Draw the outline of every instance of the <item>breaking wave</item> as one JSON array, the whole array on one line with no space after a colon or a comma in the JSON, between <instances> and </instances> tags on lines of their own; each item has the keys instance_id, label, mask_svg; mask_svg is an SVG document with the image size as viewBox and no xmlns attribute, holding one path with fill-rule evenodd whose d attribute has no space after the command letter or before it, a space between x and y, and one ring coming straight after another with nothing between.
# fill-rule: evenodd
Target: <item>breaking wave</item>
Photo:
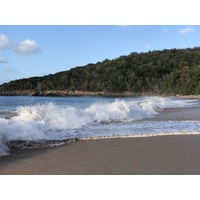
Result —
<instances>
[{"instance_id":1,"label":"breaking wave","mask_svg":"<svg viewBox=\"0 0 200 200\"><path fill-rule=\"evenodd\" d=\"M37 104L30 106L23 106L17 107L16 111L11 113L5 111L0 113L0 155L7 155L9 152L9 144L12 144L12 141L25 141L25 143L33 143L49 141L56 141L74 138L82 139L80 138L90 137L90 131L92 135L96 127L101 127L102 129L105 124L119 123L123 124L135 122L134 121L152 117L157 114L165 108L184 107L193 105L194 103L189 100L174 100L170 98L154 97L145 97L145 98L134 100L117 100L109 102L108 101L100 103L93 103L90 105L82 108L68 105L58 105L54 103Z\"/></svg>"}]
</instances>

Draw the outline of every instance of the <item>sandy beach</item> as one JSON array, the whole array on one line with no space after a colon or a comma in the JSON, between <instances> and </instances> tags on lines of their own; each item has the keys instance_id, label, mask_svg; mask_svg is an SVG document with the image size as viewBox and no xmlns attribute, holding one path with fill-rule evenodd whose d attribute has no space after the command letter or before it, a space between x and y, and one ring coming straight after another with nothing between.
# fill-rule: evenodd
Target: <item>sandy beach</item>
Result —
<instances>
[{"instance_id":1,"label":"sandy beach","mask_svg":"<svg viewBox=\"0 0 200 200\"><path fill-rule=\"evenodd\" d=\"M191 136L162 136L141 138L117 139L103 139L87 141L82 141L48 149L24 150L19 150L12 152L10 156L2 157L0 159L0 175L7 174L12 175L16 174L21 175L25 174L30 175L43 175L47 174L52 175L109 175L166 175L200 174L200 135L193 135Z\"/></svg>"},{"instance_id":2,"label":"sandy beach","mask_svg":"<svg viewBox=\"0 0 200 200\"><path fill-rule=\"evenodd\" d=\"M10 155L6 156L0 157L0 174L3 175L190 175L200 175L200 135L172 135L170 136L159 136L135 138L96 139L98 140L79 141L61 146L57 147L43 149L23 150L11 150ZM200 108L197 108L186 108L166 109L160 114L154 118L146 119L149 120L200 120Z\"/></svg>"},{"instance_id":3,"label":"sandy beach","mask_svg":"<svg viewBox=\"0 0 200 200\"><path fill-rule=\"evenodd\" d=\"M169 121L167 120L174 121L181 121L200 120L200 107L188 107L183 108L169 108L165 109L160 113L152 118L147 119L145 120L154 121Z\"/></svg>"},{"instance_id":4,"label":"sandy beach","mask_svg":"<svg viewBox=\"0 0 200 200\"><path fill-rule=\"evenodd\" d=\"M181 96L177 96L183 98L196 99L200 99L200 95L179 95Z\"/></svg>"}]
</instances>

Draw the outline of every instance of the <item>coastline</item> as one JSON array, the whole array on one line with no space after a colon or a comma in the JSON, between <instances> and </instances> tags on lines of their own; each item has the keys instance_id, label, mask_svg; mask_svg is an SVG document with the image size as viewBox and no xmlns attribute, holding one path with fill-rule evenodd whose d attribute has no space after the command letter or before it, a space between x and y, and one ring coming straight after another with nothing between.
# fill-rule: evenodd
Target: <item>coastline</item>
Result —
<instances>
[{"instance_id":1,"label":"coastline","mask_svg":"<svg viewBox=\"0 0 200 200\"><path fill-rule=\"evenodd\" d=\"M200 135L184 135L180 136L163 136L139 138L102 139L86 141L81 141L61 146L48 149L22 150L16 150L10 153L11 155L4 157L0 157L0 174L3 175L56 175L173 175L200 174Z\"/></svg>"},{"instance_id":2,"label":"coastline","mask_svg":"<svg viewBox=\"0 0 200 200\"><path fill-rule=\"evenodd\" d=\"M0 96L37 96L58 97L71 97L76 96L74 97L89 96L93 96L112 97L133 97L152 96L171 97L183 98L194 99L200 99L200 94L194 95L175 95L156 93L143 93L125 92L121 93L117 92L115 93L111 92L107 92L99 91L101 92L82 91L76 90L72 91L68 90L51 90L53 91L47 90L43 91L27 90L24 90L20 91L11 91L13 92L7 91L0 91Z\"/></svg>"},{"instance_id":3,"label":"coastline","mask_svg":"<svg viewBox=\"0 0 200 200\"><path fill-rule=\"evenodd\" d=\"M11 150L10 155L0 157L0 175L158 175L179 175L200 174L200 135L170 135L166 136L145 137L125 138L112 138L93 140L83 140L57 147L25 150ZM173 120L177 121L182 120L200 120L200 107L186 107L184 108L167 108L155 117L143 120L153 120L157 121L162 120Z\"/></svg>"},{"instance_id":4,"label":"coastline","mask_svg":"<svg viewBox=\"0 0 200 200\"><path fill-rule=\"evenodd\" d=\"M162 112L157 115L156 115L152 118L148 118L144 120L151 121L197 121L195 120L199 121L200 119L200 107L187 107L181 108L182 107L178 108L167 108L162 111Z\"/></svg>"},{"instance_id":5,"label":"coastline","mask_svg":"<svg viewBox=\"0 0 200 200\"><path fill-rule=\"evenodd\" d=\"M196 99L200 99L200 95L179 95L181 96L176 96L182 98Z\"/></svg>"},{"instance_id":6,"label":"coastline","mask_svg":"<svg viewBox=\"0 0 200 200\"><path fill-rule=\"evenodd\" d=\"M10 155L6 156L0 157L0 175L193 175L200 174L200 134L194 135L175 135L126 138L111 138L91 140L83 140L56 147L38 149L12 150L10 151ZM200 108L194 108L184 108L166 109L159 115L154 118L146 119L144 120L176 120L200 120Z\"/></svg>"},{"instance_id":7,"label":"coastline","mask_svg":"<svg viewBox=\"0 0 200 200\"><path fill-rule=\"evenodd\" d=\"M142 94L141 93L137 93L127 92L121 93L115 92L117 93L109 92L102 92L104 91L97 92L85 91L73 90L75 91L67 90L47 90L43 91L27 90L17 91L19 90L15 91L0 91L0 96L46 96L59 97L78 96L95 96L114 97L133 97L142 96Z\"/></svg>"}]
</instances>

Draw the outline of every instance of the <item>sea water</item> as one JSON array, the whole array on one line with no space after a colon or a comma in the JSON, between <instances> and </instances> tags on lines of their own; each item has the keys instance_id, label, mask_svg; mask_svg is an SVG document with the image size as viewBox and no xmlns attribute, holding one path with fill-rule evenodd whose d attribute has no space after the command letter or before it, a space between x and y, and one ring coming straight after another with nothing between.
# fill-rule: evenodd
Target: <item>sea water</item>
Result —
<instances>
[{"instance_id":1,"label":"sea water","mask_svg":"<svg viewBox=\"0 0 200 200\"><path fill-rule=\"evenodd\" d=\"M200 100L194 100L171 97L163 97L155 96L151 97L123 98L93 97L30 97L0 96L0 156L9 154L9 144L13 142L21 144L22 148L30 148L30 144L45 143L51 146L62 144L64 140L75 138L82 140L105 138L126 137L143 137L161 135L198 134L200 134L200 124L198 120L194 121L157 121L153 118L161 113L165 108L200 107ZM38 145L32 145L32 147L38 147Z\"/></svg>"}]
</instances>

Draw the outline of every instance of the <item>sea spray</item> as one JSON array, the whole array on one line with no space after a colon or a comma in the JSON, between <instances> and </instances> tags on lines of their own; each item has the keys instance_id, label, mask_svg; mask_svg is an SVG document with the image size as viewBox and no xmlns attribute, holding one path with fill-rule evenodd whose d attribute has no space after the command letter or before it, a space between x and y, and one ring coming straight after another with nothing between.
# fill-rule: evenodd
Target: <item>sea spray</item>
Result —
<instances>
[{"instance_id":1,"label":"sea spray","mask_svg":"<svg viewBox=\"0 0 200 200\"><path fill-rule=\"evenodd\" d=\"M115 137L115 135L137 134L138 132L142 132L142 128L145 128L146 134L150 133L157 127L157 130L160 130L158 127L161 125L168 131L172 128L166 128L164 124L156 125L156 123L145 124L138 124L136 120L141 120L145 118L151 118L165 108L182 107L195 105L195 103L190 100L181 100L159 97L142 97L134 99L129 98L127 99L105 99L104 101L98 102L87 103L81 106L77 106L72 102L59 105L55 102L45 103L39 103L32 105L18 106L11 116L7 117L5 116L7 111L3 113L0 119L0 155L4 155L8 154L8 148L7 144L12 144L12 141L23 141L28 144L44 142L64 140L72 138L101 137L106 136ZM161 131L164 130L161 126Z\"/></svg>"}]
</instances>

